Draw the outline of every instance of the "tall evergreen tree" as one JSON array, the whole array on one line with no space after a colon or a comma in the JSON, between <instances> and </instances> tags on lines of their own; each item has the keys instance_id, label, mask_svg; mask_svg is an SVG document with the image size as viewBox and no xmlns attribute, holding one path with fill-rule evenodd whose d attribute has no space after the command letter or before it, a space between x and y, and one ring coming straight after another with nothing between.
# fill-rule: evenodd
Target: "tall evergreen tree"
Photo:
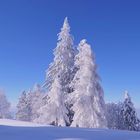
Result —
<instances>
[{"instance_id":1,"label":"tall evergreen tree","mask_svg":"<svg viewBox=\"0 0 140 140\"><path fill-rule=\"evenodd\" d=\"M48 88L46 89L49 90L52 88L53 81L54 82L56 77L58 76L60 80L60 84L62 85L62 89L65 93L69 92L69 82L70 84L72 77L73 79L73 72L72 70L74 62L74 53L73 42L73 38L71 34L70 33L70 28L67 17L66 17L64 21L63 28L62 26L61 31L58 35L58 41L57 46L54 50L54 61L50 64L46 74L46 81L44 86Z\"/></svg>"},{"instance_id":2,"label":"tall evergreen tree","mask_svg":"<svg viewBox=\"0 0 140 140\"><path fill-rule=\"evenodd\" d=\"M46 81L44 85L44 86L47 90L46 89L47 93L51 91L53 83L54 83L55 79L59 77L59 79L63 94L64 98L65 105L68 111L69 111L68 116L70 117L71 112L69 102L67 102L67 94L71 92L70 84L75 74L73 70L74 62L75 51L73 45L73 37L70 33L70 28L67 17L66 17L64 21L63 26L61 29L61 31L58 35L58 42L53 54L54 54L54 59L52 63L50 64L48 69L46 73ZM48 98L49 98L47 94L45 94L43 98L43 102L46 103L47 103Z\"/></svg>"},{"instance_id":3,"label":"tall evergreen tree","mask_svg":"<svg viewBox=\"0 0 140 140\"><path fill-rule=\"evenodd\" d=\"M79 53L76 55L75 60L75 64L78 69L72 82L74 89L74 91L71 95L73 106L72 108L74 112L73 123L72 121L72 126L85 127L93 128L94 127L96 128L103 127L101 128L106 127L106 121L105 114L104 109L105 111L105 105L103 97L103 91L101 87L99 82L99 78L96 71L96 67L94 54L92 52L90 45L86 43L86 41L85 39L81 41L78 47L78 49Z\"/></svg>"},{"instance_id":4,"label":"tall evergreen tree","mask_svg":"<svg viewBox=\"0 0 140 140\"><path fill-rule=\"evenodd\" d=\"M130 130L138 131L139 127L139 121L137 117L136 111L129 95L127 91L125 91L125 99L122 107L121 114L123 117L123 128L121 129Z\"/></svg>"}]
</instances>

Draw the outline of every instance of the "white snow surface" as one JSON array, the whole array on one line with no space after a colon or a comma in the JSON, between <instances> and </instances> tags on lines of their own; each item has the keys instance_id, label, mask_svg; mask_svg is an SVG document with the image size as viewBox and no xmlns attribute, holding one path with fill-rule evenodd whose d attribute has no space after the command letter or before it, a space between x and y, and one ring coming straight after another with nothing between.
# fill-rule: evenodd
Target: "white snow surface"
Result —
<instances>
[{"instance_id":1,"label":"white snow surface","mask_svg":"<svg viewBox=\"0 0 140 140\"><path fill-rule=\"evenodd\" d=\"M4 126L10 126L23 127L36 127L43 126L45 125L41 125L36 123L27 122L23 121L12 120L8 119L0 119L0 127L1 125Z\"/></svg>"},{"instance_id":2,"label":"white snow surface","mask_svg":"<svg viewBox=\"0 0 140 140\"><path fill-rule=\"evenodd\" d=\"M42 127L42 125L39 125L31 123L18 121L12 120L0 119L0 140L140 140L140 132L124 131L119 131L104 129L94 129L80 128L56 127L46 126Z\"/></svg>"}]
</instances>

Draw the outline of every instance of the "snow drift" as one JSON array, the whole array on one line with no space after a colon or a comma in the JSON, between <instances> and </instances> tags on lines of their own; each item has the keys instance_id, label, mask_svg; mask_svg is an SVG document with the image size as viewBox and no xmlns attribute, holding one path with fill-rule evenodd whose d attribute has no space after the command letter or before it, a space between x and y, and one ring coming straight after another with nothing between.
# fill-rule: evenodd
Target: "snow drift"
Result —
<instances>
[{"instance_id":1,"label":"snow drift","mask_svg":"<svg viewBox=\"0 0 140 140\"><path fill-rule=\"evenodd\" d=\"M103 129L93 129L79 128L57 127L53 127L49 126L39 127L42 125L32 124L34 123L23 122L11 120L0 120L0 140L140 140L140 134L139 132L125 131L118 131Z\"/></svg>"}]
</instances>

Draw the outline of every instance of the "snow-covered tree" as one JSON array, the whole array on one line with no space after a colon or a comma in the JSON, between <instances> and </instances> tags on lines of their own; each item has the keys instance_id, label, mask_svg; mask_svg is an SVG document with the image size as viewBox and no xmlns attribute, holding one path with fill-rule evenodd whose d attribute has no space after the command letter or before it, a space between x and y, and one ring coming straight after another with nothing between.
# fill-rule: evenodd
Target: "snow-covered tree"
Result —
<instances>
[{"instance_id":1,"label":"snow-covered tree","mask_svg":"<svg viewBox=\"0 0 140 140\"><path fill-rule=\"evenodd\" d=\"M50 124L58 126L65 126L69 123L69 119L67 115L68 111L65 106L64 103L64 97L63 99L64 93L63 95L62 89L59 78L56 78L52 85L52 87L49 93L48 94L49 98L48 103L39 109L39 114L40 114L39 118L34 121L36 122L46 124Z\"/></svg>"},{"instance_id":2,"label":"snow-covered tree","mask_svg":"<svg viewBox=\"0 0 140 140\"><path fill-rule=\"evenodd\" d=\"M107 126L109 129L121 129L123 126L123 122L121 112L120 114L122 107L122 103L120 102L118 103L110 103L106 104L106 112Z\"/></svg>"},{"instance_id":3,"label":"snow-covered tree","mask_svg":"<svg viewBox=\"0 0 140 140\"><path fill-rule=\"evenodd\" d=\"M30 105L28 101L27 95L25 91L23 91L20 98L19 97L19 101L17 105L17 109L16 118L17 120L26 121L30 121L31 111Z\"/></svg>"},{"instance_id":4,"label":"snow-covered tree","mask_svg":"<svg viewBox=\"0 0 140 140\"><path fill-rule=\"evenodd\" d=\"M63 92L67 93L68 91L69 93L69 84L74 75L72 70L74 62L74 53L73 42L73 38L71 34L70 33L70 28L67 17L66 17L64 21L63 28L62 26L61 31L58 35L58 41L57 46L54 50L54 59L52 63L50 64L46 74L46 81L44 86L47 87L47 90L51 90L52 86L52 85L57 77L58 76L60 80L60 83L62 87Z\"/></svg>"},{"instance_id":5,"label":"snow-covered tree","mask_svg":"<svg viewBox=\"0 0 140 140\"><path fill-rule=\"evenodd\" d=\"M125 91L125 99L121 110L121 114L123 117L123 128L121 129L130 130L138 131L139 127L138 129L139 125L139 121L137 117L136 111L129 95L127 91Z\"/></svg>"},{"instance_id":6,"label":"snow-covered tree","mask_svg":"<svg viewBox=\"0 0 140 140\"><path fill-rule=\"evenodd\" d=\"M29 91L27 97L28 104L30 108L30 121L32 121L37 118L38 118L38 115L37 110L41 107L42 103L42 99L43 95L41 90L41 86L39 84L35 84L32 90Z\"/></svg>"},{"instance_id":7,"label":"snow-covered tree","mask_svg":"<svg viewBox=\"0 0 140 140\"><path fill-rule=\"evenodd\" d=\"M99 78L97 74L96 69L95 58L93 53L89 44L87 44L85 39L83 39L80 43L78 47L78 49L79 53L76 55L75 60L75 64L78 69L78 70L76 73L71 85L73 85L74 92L70 94L71 102L73 104L72 108L74 112L74 114L73 121L71 126L94 128L101 128L106 127L105 109L105 105L103 95L103 91L101 87L99 82Z\"/></svg>"},{"instance_id":8,"label":"snow-covered tree","mask_svg":"<svg viewBox=\"0 0 140 140\"><path fill-rule=\"evenodd\" d=\"M11 116L10 113L9 108L10 110L10 103L8 102L6 97L3 91L1 89L0 91L0 118L9 118Z\"/></svg>"},{"instance_id":9,"label":"snow-covered tree","mask_svg":"<svg viewBox=\"0 0 140 140\"><path fill-rule=\"evenodd\" d=\"M46 73L46 81L44 85L44 89L45 87L48 94L52 88L52 86L56 78L59 77L59 79L63 94L64 94L64 101L67 108L69 112L68 115L68 117L70 113L71 115L69 102L66 101L67 95L67 94L71 92L71 87L70 89L69 85L74 76L75 72L73 69L74 63L75 50L73 46L73 38L71 34L70 33L70 28L67 17L66 17L64 21L63 28L62 26L61 31L58 35L58 42L53 54L54 54L54 59L52 63L50 64L48 69ZM44 103L48 101L45 100L48 100L48 96L46 93L43 98Z\"/></svg>"}]
</instances>

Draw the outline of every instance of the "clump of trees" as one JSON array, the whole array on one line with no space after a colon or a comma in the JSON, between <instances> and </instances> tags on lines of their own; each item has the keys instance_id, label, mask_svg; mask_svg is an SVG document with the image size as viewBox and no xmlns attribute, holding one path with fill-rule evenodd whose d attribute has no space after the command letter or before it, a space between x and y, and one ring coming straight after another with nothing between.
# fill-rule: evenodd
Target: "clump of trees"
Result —
<instances>
[{"instance_id":1,"label":"clump of trees","mask_svg":"<svg viewBox=\"0 0 140 140\"><path fill-rule=\"evenodd\" d=\"M73 37L70 32L70 26L66 17L64 23L58 36L58 41L55 49L54 50L54 57L53 61L50 65L46 73L46 80L43 86L36 84L33 88L28 91L24 91L22 92L17 105L16 120L35 122L45 124L49 124L57 126L71 126L75 127L98 128L105 128L114 129L129 130L140 131L140 121L137 116L136 111L133 104L128 92L125 92L125 98L123 102L115 103L109 103L105 104L104 98L104 94L103 89L100 82L100 78L97 72L97 68L95 56L92 49L91 45L87 43L86 39L82 39L78 45L74 45L74 41ZM6 98L4 94L0 92L0 118L9 118L9 109L10 105Z\"/></svg>"},{"instance_id":2,"label":"clump of trees","mask_svg":"<svg viewBox=\"0 0 140 140\"><path fill-rule=\"evenodd\" d=\"M95 60L95 56L90 46L84 38L75 49L73 37L70 33L70 28L67 17L65 18L64 23L58 36L58 40L56 48L54 50L54 58L53 62L49 66L49 67L46 73L46 80L43 89L46 89L47 93L43 95L42 100L42 104L39 100L36 110L36 117L30 115L32 111L30 100L28 98L29 95L24 93L21 97L18 104L18 110L16 115L17 119L24 120L29 120L45 124L53 124L57 126L68 126L98 128L106 128L105 105L104 99L103 90L100 84L100 79L97 73L97 68ZM24 118L20 118L22 113ZM25 116L22 111L26 113ZM26 114L28 117L30 118L26 118ZM35 94L31 97L35 96ZM24 100L24 104L22 103Z\"/></svg>"},{"instance_id":3,"label":"clump of trees","mask_svg":"<svg viewBox=\"0 0 140 140\"><path fill-rule=\"evenodd\" d=\"M117 104L113 103L110 103L106 104L106 116L108 124L108 128L113 129L130 130L136 131L140 131L140 119L138 117L132 101L130 95L129 97L128 91L125 91L124 97L124 101L123 102L115 103Z\"/></svg>"}]
</instances>

